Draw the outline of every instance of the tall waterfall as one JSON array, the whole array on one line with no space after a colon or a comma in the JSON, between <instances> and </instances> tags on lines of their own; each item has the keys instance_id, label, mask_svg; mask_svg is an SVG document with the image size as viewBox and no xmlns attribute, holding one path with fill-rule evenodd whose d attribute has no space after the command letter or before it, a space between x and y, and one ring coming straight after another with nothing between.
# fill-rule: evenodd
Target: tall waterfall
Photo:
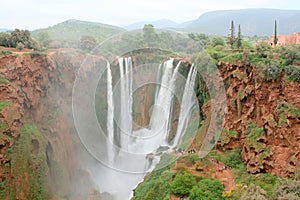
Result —
<instances>
[{"instance_id":1,"label":"tall waterfall","mask_svg":"<svg viewBox=\"0 0 300 200\"><path fill-rule=\"evenodd\" d=\"M128 165L130 169L141 165L139 169L143 168L145 172L154 167L154 164L145 157L150 153L156 153L159 147L167 145L170 149L180 144L181 139L187 128L193 106L196 102L192 97L197 71L194 65L190 68L183 92L181 104L177 130L175 135L173 141L169 141L169 135L172 117L173 103L177 80L179 77L179 70L181 66L181 61L174 68L174 59L172 58L160 65L156 75L156 80L159 84L156 87L154 95L154 106L153 104L148 128L142 128L138 130L133 130L133 96L134 72L131 57L118 59L120 75L119 81L113 84L112 71L109 65L107 69L107 103L108 107L107 122L107 160L111 168L119 169L125 165ZM134 155L141 155L138 159L134 160Z\"/></svg>"}]
</instances>

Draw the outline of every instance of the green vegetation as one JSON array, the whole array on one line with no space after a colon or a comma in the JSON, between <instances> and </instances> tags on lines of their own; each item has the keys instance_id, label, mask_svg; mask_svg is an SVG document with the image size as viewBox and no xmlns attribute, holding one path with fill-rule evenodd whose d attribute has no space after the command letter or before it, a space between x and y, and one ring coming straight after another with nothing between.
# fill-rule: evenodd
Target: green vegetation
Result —
<instances>
[{"instance_id":1,"label":"green vegetation","mask_svg":"<svg viewBox=\"0 0 300 200\"><path fill-rule=\"evenodd\" d=\"M9 55L13 53L10 51L4 50L0 50L0 55Z\"/></svg>"},{"instance_id":2,"label":"green vegetation","mask_svg":"<svg viewBox=\"0 0 300 200\"><path fill-rule=\"evenodd\" d=\"M208 156L217 160L232 168L238 169L241 165L244 165L241 154L242 150L241 148L234 148L236 149L228 150L222 153L222 155L216 153L216 151L211 151Z\"/></svg>"},{"instance_id":3,"label":"green vegetation","mask_svg":"<svg viewBox=\"0 0 300 200\"><path fill-rule=\"evenodd\" d=\"M171 191L173 194L180 195L188 195L193 186L196 185L196 178L192 175L188 173L180 173L176 175L176 176L170 185Z\"/></svg>"},{"instance_id":4,"label":"green vegetation","mask_svg":"<svg viewBox=\"0 0 300 200\"><path fill-rule=\"evenodd\" d=\"M1 196L7 196L8 194L10 199L19 199L20 197L28 199L39 200L45 199L46 191L45 187L46 185L46 162L45 157L46 141L36 126L32 125L26 124L21 129L20 137L12 147L6 150L5 155L12 161L6 166L6 170L10 170L13 175L14 173L14 179L10 179L5 181L5 183L2 182L2 187Z\"/></svg>"},{"instance_id":5,"label":"green vegetation","mask_svg":"<svg viewBox=\"0 0 300 200\"><path fill-rule=\"evenodd\" d=\"M170 168L170 165L168 165L163 168L157 168L159 169L153 171L150 175L146 177L144 181L138 185L138 186L134 191L134 196L131 200L154 200L152 199L163 200L170 196L170 185L173 175L173 174L169 172ZM162 156L160 163L165 162L163 157Z\"/></svg>"},{"instance_id":6,"label":"green vegetation","mask_svg":"<svg viewBox=\"0 0 300 200\"><path fill-rule=\"evenodd\" d=\"M264 150L264 144L258 141L265 133L263 128L259 128L255 123L251 122L247 125L245 132L246 137L245 142L245 146L248 148L252 148L258 153Z\"/></svg>"},{"instance_id":7,"label":"green vegetation","mask_svg":"<svg viewBox=\"0 0 300 200\"><path fill-rule=\"evenodd\" d=\"M76 47L82 36L90 36L94 38L99 42L103 41L113 35L124 31L125 30L115 26L113 26L99 23L82 21L76 20L69 20L53 26L48 28L44 29L37 30L32 32L32 36L39 41L46 47L49 42L48 46L53 48L66 47ZM46 34L46 36L42 34Z\"/></svg>"},{"instance_id":8,"label":"green vegetation","mask_svg":"<svg viewBox=\"0 0 300 200\"><path fill-rule=\"evenodd\" d=\"M196 185L191 189L190 193L189 200L223 200L222 194L224 190L224 186L217 180L203 179Z\"/></svg>"},{"instance_id":9,"label":"green vegetation","mask_svg":"<svg viewBox=\"0 0 300 200\"><path fill-rule=\"evenodd\" d=\"M230 142L232 138L234 138L238 136L238 133L234 131L231 130L223 129L221 136L221 140L220 138L221 144L222 146L229 143Z\"/></svg>"},{"instance_id":10,"label":"green vegetation","mask_svg":"<svg viewBox=\"0 0 300 200\"><path fill-rule=\"evenodd\" d=\"M23 48L34 49L38 49L39 47L36 41L31 38L31 33L27 30L22 30L16 29L10 33L0 33L0 46L16 48L18 48L18 50L22 50Z\"/></svg>"}]
</instances>

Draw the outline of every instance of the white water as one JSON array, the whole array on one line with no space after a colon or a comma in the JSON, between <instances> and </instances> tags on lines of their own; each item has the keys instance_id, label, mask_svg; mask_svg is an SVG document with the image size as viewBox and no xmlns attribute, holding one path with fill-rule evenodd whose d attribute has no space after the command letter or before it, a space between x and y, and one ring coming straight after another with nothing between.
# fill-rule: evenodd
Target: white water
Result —
<instances>
[{"instance_id":1,"label":"white water","mask_svg":"<svg viewBox=\"0 0 300 200\"><path fill-rule=\"evenodd\" d=\"M133 119L132 115L133 111L133 84L134 82L133 69L131 58L119 58L119 69L120 73L119 90L113 91L112 73L109 66L107 70L107 101L108 106L107 123L107 132L108 136L107 149L107 158L109 169L103 169L105 179L115 179L119 179L121 182L113 184L114 181L112 180L106 182L107 184L100 184L100 188L101 192L112 192L117 200L122 200L130 198L131 192L138 182L142 180L146 172L153 169L158 160L156 158L153 162L145 158L147 154L156 152L159 147L164 146L171 148L175 147L180 143L182 136L185 132L191 115L191 110L195 102L192 97L193 93L194 84L197 72L194 66L191 67L187 78L180 108L180 112L177 131L173 141L171 144L168 140L169 131L171 123L174 95L181 62L179 62L175 68L173 64L174 59L172 58L160 65L156 77L160 84L156 87L154 103L148 128L140 129L136 131L132 131L133 123ZM118 128L114 130L114 119ZM123 179L123 185L120 179ZM110 181L113 183L108 185Z\"/></svg>"},{"instance_id":2,"label":"white water","mask_svg":"<svg viewBox=\"0 0 300 200\"><path fill-rule=\"evenodd\" d=\"M177 130L175 137L173 141L173 146L179 145L181 139L183 135L187 128L189 120L191 116L192 108L196 102L193 102L192 98L194 90L195 81L197 73L195 72L197 71L194 65L192 65L187 78L184 91L180 107L180 113Z\"/></svg>"}]
</instances>

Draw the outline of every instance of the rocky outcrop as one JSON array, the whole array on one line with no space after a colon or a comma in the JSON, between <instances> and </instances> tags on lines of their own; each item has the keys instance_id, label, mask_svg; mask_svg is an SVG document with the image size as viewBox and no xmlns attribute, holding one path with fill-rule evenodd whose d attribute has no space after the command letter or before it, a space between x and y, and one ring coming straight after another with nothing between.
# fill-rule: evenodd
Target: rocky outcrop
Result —
<instances>
[{"instance_id":1,"label":"rocky outcrop","mask_svg":"<svg viewBox=\"0 0 300 200\"><path fill-rule=\"evenodd\" d=\"M228 64L221 62L219 66L227 91L227 112L225 118L225 126L218 147L223 150L239 147L243 147L242 156L248 171L252 173L267 172L282 177L293 177L298 169L299 171L300 155L299 143L300 139L300 106L299 102L300 92L300 84L296 82L287 82L284 78L284 74L280 74L276 80L268 81L261 74L254 66L246 66L239 64Z\"/></svg>"}]
</instances>

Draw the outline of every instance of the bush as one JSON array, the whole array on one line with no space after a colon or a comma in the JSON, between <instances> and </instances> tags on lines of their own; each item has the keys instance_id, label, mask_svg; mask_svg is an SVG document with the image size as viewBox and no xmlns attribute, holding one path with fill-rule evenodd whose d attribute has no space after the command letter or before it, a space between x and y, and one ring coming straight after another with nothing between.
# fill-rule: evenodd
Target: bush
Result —
<instances>
[{"instance_id":1,"label":"bush","mask_svg":"<svg viewBox=\"0 0 300 200\"><path fill-rule=\"evenodd\" d=\"M205 179L201 181L191 189L190 193L189 200L223 200L222 194L224 190L224 186L217 180L213 180Z\"/></svg>"},{"instance_id":2,"label":"bush","mask_svg":"<svg viewBox=\"0 0 300 200\"><path fill-rule=\"evenodd\" d=\"M274 193L274 199L279 199L298 200L300 196L300 181L294 180L280 179Z\"/></svg>"},{"instance_id":3,"label":"bush","mask_svg":"<svg viewBox=\"0 0 300 200\"><path fill-rule=\"evenodd\" d=\"M173 181L170 185L171 191L173 194L180 195L187 195L189 194L192 187L196 185L196 178L192 175L188 173L181 173L177 174Z\"/></svg>"},{"instance_id":4,"label":"bush","mask_svg":"<svg viewBox=\"0 0 300 200\"><path fill-rule=\"evenodd\" d=\"M9 55L13 53L11 51L1 50L0 51L0 55Z\"/></svg>"},{"instance_id":5,"label":"bush","mask_svg":"<svg viewBox=\"0 0 300 200\"><path fill-rule=\"evenodd\" d=\"M300 82L300 68L292 65L291 65L284 67L284 71L288 81L293 81Z\"/></svg>"},{"instance_id":6,"label":"bush","mask_svg":"<svg viewBox=\"0 0 300 200\"><path fill-rule=\"evenodd\" d=\"M242 195L240 199L241 200L267 200L267 195L265 191L261 188L260 187L255 185L251 183L250 186L247 187L245 191Z\"/></svg>"},{"instance_id":7,"label":"bush","mask_svg":"<svg viewBox=\"0 0 300 200\"><path fill-rule=\"evenodd\" d=\"M22 51L24 48L24 44L20 42L18 42L16 48L18 51Z\"/></svg>"}]
</instances>

